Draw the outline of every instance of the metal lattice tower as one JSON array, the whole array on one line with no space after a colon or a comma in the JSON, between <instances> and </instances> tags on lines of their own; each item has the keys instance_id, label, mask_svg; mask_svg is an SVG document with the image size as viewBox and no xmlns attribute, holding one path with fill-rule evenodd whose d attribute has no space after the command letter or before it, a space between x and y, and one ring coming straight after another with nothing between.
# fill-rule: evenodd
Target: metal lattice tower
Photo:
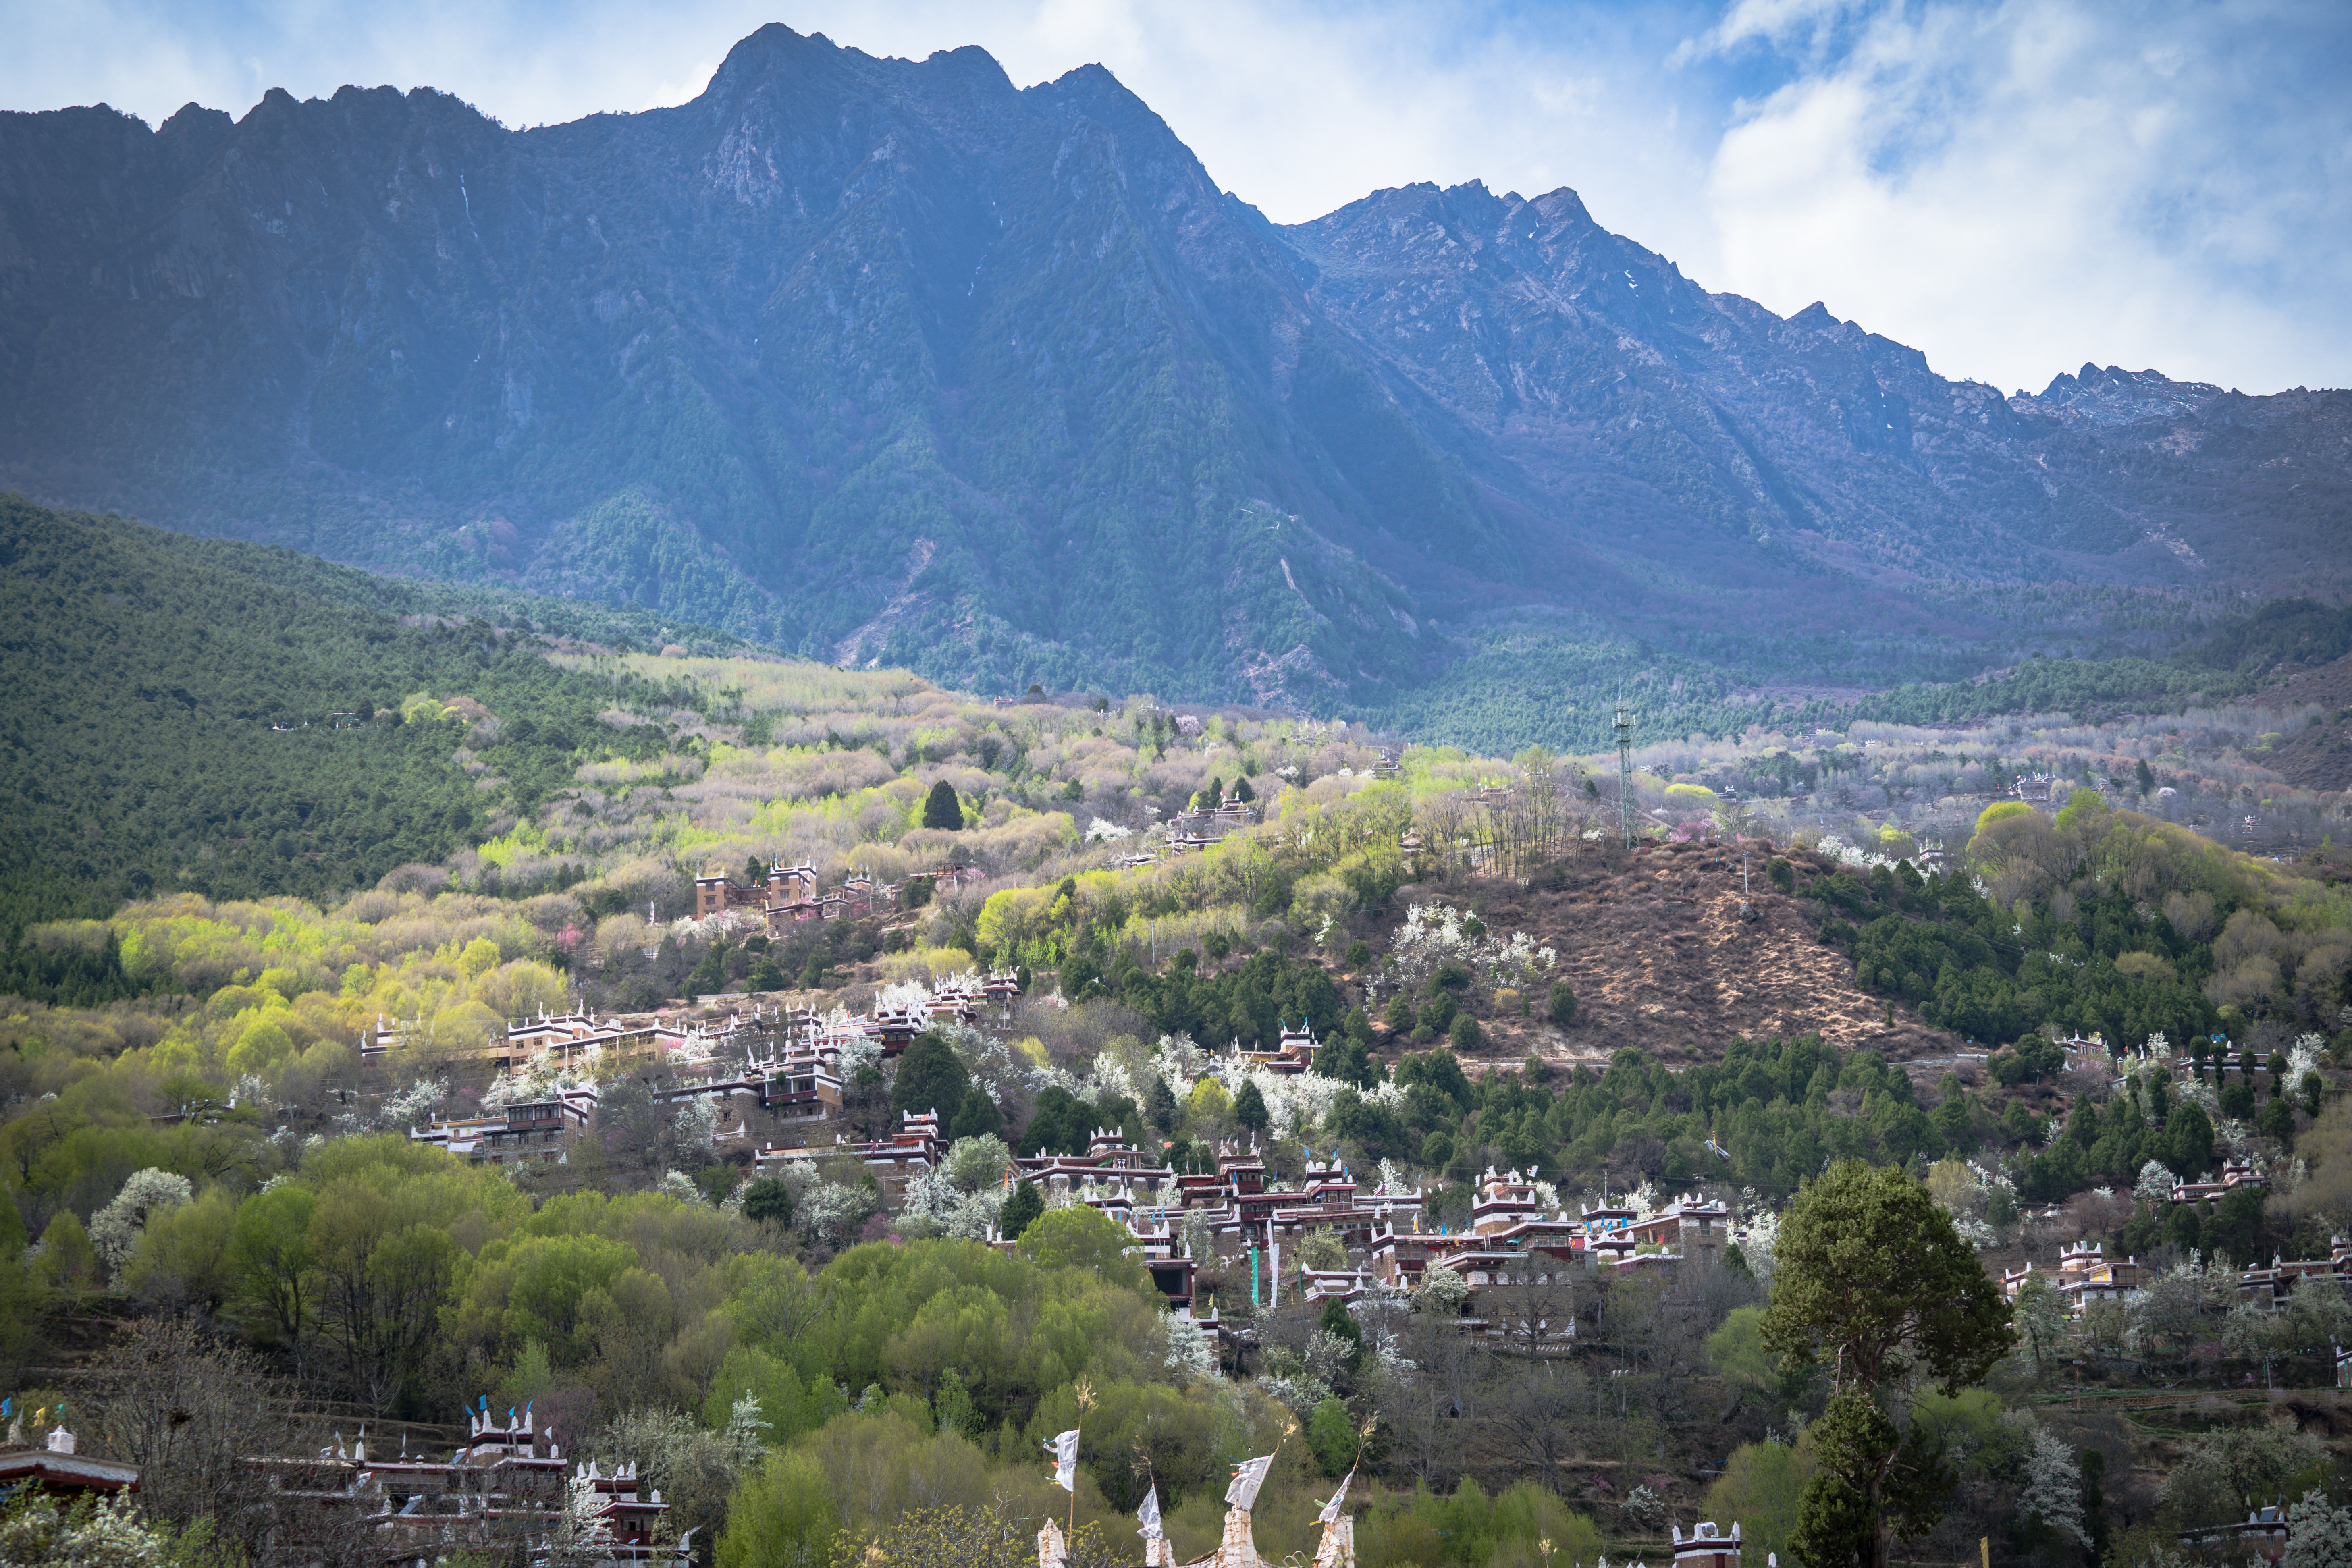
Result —
<instances>
[{"instance_id":1,"label":"metal lattice tower","mask_svg":"<svg viewBox=\"0 0 2352 1568\"><path fill-rule=\"evenodd\" d=\"M1614 733L1619 757L1619 810L1621 835L1624 847L1631 849L1633 840L1633 784L1630 755L1633 721L1630 710L1622 704L1614 711Z\"/></svg>"}]
</instances>

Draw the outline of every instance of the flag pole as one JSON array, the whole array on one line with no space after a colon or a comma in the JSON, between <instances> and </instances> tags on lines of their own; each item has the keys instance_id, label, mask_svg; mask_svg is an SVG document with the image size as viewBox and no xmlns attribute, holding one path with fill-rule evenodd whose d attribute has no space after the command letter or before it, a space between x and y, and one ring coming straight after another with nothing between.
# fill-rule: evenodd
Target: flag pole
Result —
<instances>
[{"instance_id":1,"label":"flag pole","mask_svg":"<svg viewBox=\"0 0 2352 1568\"><path fill-rule=\"evenodd\" d=\"M1076 1568L1076 1476L1074 1462L1070 1489L1070 1526L1066 1546L1065 1563L1071 1568ZM1089 1382L1082 1377L1076 1385L1077 1410L1075 1428L1082 1434L1084 1415L1095 1403L1095 1396Z\"/></svg>"}]
</instances>

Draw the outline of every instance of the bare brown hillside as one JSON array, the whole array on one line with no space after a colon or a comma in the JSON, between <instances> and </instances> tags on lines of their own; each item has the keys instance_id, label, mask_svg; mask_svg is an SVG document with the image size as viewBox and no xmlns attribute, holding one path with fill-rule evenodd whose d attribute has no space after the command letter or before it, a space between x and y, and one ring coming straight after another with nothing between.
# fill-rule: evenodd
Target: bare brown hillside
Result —
<instances>
[{"instance_id":1,"label":"bare brown hillside","mask_svg":"<svg viewBox=\"0 0 2352 1568\"><path fill-rule=\"evenodd\" d=\"M1734 1039L1819 1033L1843 1049L1867 1046L1895 1058L1952 1056L1960 1042L1898 1005L1893 1026L1885 1024L1885 1004L1855 986L1852 964L1839 951L1818 943L1819 905L1779 894L1763 879L1763 856L1752 858L1754 921L1741 921L1739 855L1714 849L1655 847L1612 868L1595 854L1571 868L1558 888L1474 879L1438 890L1436 900L1475 911L1497 934L1524 930L1559 952L1557 975L1567 980L1580 999L1576 1019L1564 1030L1543 1022L1503 1018L1490 1023L1487 1057L1513 1061L1532 1053L1560 1062L1603 1060L1618 1049L1635 1046L1671 1064L1717 1058Z\"/></svg>"},{"instance_id":2,"label":"bare brown hillside","mask_svg":"<svg viewBox=\"0 0 2352 1568\"><path fill-rule=\"evenodd\" d=\"M2242 708L2274 708L2292 703L2317 703L2334 710L2321 715L2317 724L2305 723L2288 730L2266 755L2256 758L2291 784L2316 791L2341 791L2352 787L2352 655L2327 663L2291 672L2282 681L2239 699L2233 706Z\"/></svg>"}]
</instances>

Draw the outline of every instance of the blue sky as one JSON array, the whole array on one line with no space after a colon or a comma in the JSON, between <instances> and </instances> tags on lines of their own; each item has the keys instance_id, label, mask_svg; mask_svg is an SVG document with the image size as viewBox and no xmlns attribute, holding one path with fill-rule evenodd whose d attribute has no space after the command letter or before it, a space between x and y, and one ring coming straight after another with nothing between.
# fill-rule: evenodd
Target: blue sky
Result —
<instances>
[{"instance_id":1,"label":"blue sky","mask_svg":"<svg viewBox=\"0 0 2352 1568\"><path fill-rule=\"evenodd\" d=\"M27 110L105 100L154 121L190 100L243 113L268 86L317 96L345 83L443 87L514 125L683 101L698 91L733 41L771 19L881 55L981 44L1023 85L1100 61L1159 110L1222 184L1284 222L1307 218L1385 184L1482 178L1496 190L1576 187L1600 221L1672 258L1705 286L1746 294L1786 314L1819 298L1837 314L1923 349L1943 374L2033 388L2089 359L2259 391L2352 384L2352 5L2340 0L2149 0L2144 4L1938 4L1932 0L1741 0L1605 5L1076 0L818 0L799 5L726 0L424 0L387 6L306 0L0 0L0 108Z\"/></svg>"}]
</instances>

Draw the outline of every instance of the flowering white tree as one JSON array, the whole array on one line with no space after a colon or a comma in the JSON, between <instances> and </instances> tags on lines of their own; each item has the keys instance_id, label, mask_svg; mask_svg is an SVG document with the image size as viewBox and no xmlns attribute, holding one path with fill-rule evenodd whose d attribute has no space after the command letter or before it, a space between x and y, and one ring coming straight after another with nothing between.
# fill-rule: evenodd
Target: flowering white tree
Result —
<instances>
[{"instance_id":1,"label":"flowering white tree","mask_svg":"<svg viewBox=\"0 0 2352 1568\"><path fill-rule=\"evenodd\" d=\"M875 1008L879 1011L916 1008L928 1009L931 994L930 987L919 981L910 979L882 984L877 989L874 998Z\"/></svg>"},{"instance_id":2,"label":"flowering white tree","mask_svg":"<svg viewBox=\"0 0 2352 1568\"><path fill-rule=\"evenodd\" d=\"M755 1394L746 1392L734 1400L722 1440L735 1469L739 1473L749 1469L759 1462L765 1452L766 1434L772 1425L763 1419L761 1402Z\"/></svg>"},{"instance_id":3,"label":"flowering white tree","mask_svg":"<svg viewBox=\"0 0 2352 1568\"><path fill-rule=\"evenodd\" d=\"M958 1141L938 1168L921 1172L909 1180L899 1216L900 1229L911 1236L983 1239L997 1225L1007 1192L1001 1183L1012 1157L1002 1139L984 1134Z\"/></svg>"},{"instance_id":4,"label":"flowering white tree","mask_svg":"<svg viewBox=\"0 0 2352 1568\"><path fill-rule=\"evenodd\" d=\"M2320 1052L2326 1048L2326 1041L2321 1035L2307 1033L2299 1037L2287 1054L2287 1070L2284 1086L2291 1091L2299 1088L2306 1075L2317 1070Z\"/></svg>"},{"instance_id":5,"label":"flowering white tree","mask_svg":"<svg viewBox=\"0 0 2352 1568\"><path fill-rule=\"evenodd\" d=\"M2331 1506L2323 1492L2314 1489L2287 1509L2288 1541L2280 1568L2352 1568L2352 1510Z\"/></svg>"},{"instance_id":6,"label":"flowering white tree","mask_svg":"<svg viewBox=\"0 0 2352 1568\"><path fill-rule=\"evenodd\" d=\"M1418 1309L1446 1316L1457 1315L1470 1295L1468 1284L1458 1271L1443 1262L1427 1267L1413 1292L1414 1303Z\"/></svg>"},{"instance_id":7,"label":"flowering white tree","mask_svg":"<svg viewBox=\"0 0 2352 1568\"><path fill-rule=\"evenodd\" d=\"M1470 969L1486 985L1524 988L1538 973L1549 971L1557 962L1557 952L1520 931L1504 939L1489 933L1473 936L1465 931L1463 913L1448 906L1414 904L1408 909L1406 921L1392 936L1388 989L1418 992L1443 963L1458 963ZM1376 984L1368 989L1376 992L1383 987Z\"/></svg>"},{"instance_id":8,"label":"flowering white tree","mask_svg":"<svg viewBox=\"0 0 2352 1568\"><path fill-rule=\"evenodd\" d=\"M43 1506L24 1506L0 1516L0 1564L39 1564L46 1568L163 1568L173 1560L167 1542L140 1521L133 1499L120 1496L63 1509Z\"/></svg>"},{"instance_id":9,"label":"flowering white tree","mask_svg":"<svg viewBox=\"0 0 2352 1568\"><path fill-rule=\"evenodd\" d=\"M1218 1371L1214 1348L1208 1334L1202 1331L1186 1312L1169 1312L1160 1321L1163 1337L1162 1363L1172 1380L1180 1385L1188 1385L1213 1378Z\"/></svg>"},{"instance_id":10,"label":"flowering white tree","mask_svg":"<svg viewBox=\"0 0 2352 1568\"><path fill-rule=\"evenodd\" d=\"M481 1103L484 1111L499 1110L509 1104L545 1100L593 1082L596 1056L582 1066L558 1063L552 1052L542 1052L523 1065L499 1075L483 1093ZM440 1102L437 1085L431 1104Z\"/></svg>"},{"instance_id":11,"label":"flowering white tree","mask_svg":"<svg viewBox=\"0 0 2352 1568\"><path fill-rule=\"evenodd\" d=\"M190 1203L194 1188L185 1177L152 1166L132 1174L111 1202L93 1215L87 1232L94 1250L111 1273L118 1273L130 1258L151 1215L160 1209Z\"/></svg>"},{"instance_id":12,"label":"flowering white tree","mask_svg":"<svg viewBox=\"0 0 2352 1568\"><path fill-rule=\"evenodd\" d=\"M1337 1102L1340 1091L1351 1088L1339 1080L1315 1074L1281 1074L1253 1067L1236 1050L1216 1060L1213 1072L1230 1094L1237 1094L1244 1082L1255 1083L1267 1110L1270 1131L1277 1136L1303 1137L1310 1134Z\"/></svg>"},{"instance_id":13,"label":"flowering white tree","mask_svg":"<svg viewBox=\"0 0 2352 1568\"><path fill-rule=\"evenodd\" d=\"M2017 1505L2021 1512L2039 1516L2045 1526L2080 1545L2089 1544L2084 1525L2083 1488L2079 1460L2073 1447L2046 1429L2036 1427L2026 1460L2026 1483Z\"/></svg>"},{"instance_id":14,"label":"flowering white tree","mask_svg":"<svg viewBox=\"0 0 2352 1568\"><path fill-rule=\"evenodd\" d=\"M544 1556L539 1560L550 1568L596 1568L609 1562L617 1541L600 1513L603 1503L593 1481L579 1470L568 1481L564 1505Z\"/></svg>"},{"instance_id":15,"label":"flowering white tree","mask_svg":"<svg viewBox=\"0 0 2352 1568\"><path fill-rule=\"evenodd\" d=\"M674 1123L680 1146L704 1148L709 1147L719 1123L720 1110L717 1099L708 1096L696 1096L678 1105L674 1115Z\"/></svg>"},{"instance_id":16,"label":"flowering white tree","mask_svg":"<svg viewBox=\"0 0 2352 1568\"><path fill-rule=\"evenodd\" d=\"M793 1225L805 1236L833 1248L845 1245L875 1210L875 1196L864 1184L851 1185L827 1181L806 1162L789 1162L779 1174L793 1196Z\"/></svg>"},{"instance_id":17,"label":"flowering white tree","mask_svg":"<svg viewBox=\"0 0 2352 1568\"><path fill-rule=\"evenodd\" d=\"M839 1054L839 1073L845 1084L850 1081L860 1069L867 1066L878 1066L882 1054L881 1042L869 1037L860 1035L851 1037L843 1043ZM846 1022L845 1010L835 1009L835 1016L827 1023Z\"/></svg>"},{"instance_id":18,"label":"flowering white tree","mask_svg":"<svg viewBox=\"0 0 2352 1568\"><path fill-rule=\"evenodd\" d=\"M420 1079L404 1089L384 1099L375 1120L378 1130L405 1130L422 1123L446 1098L446 1086L435 1080Z\"/></svg>"},{"instance_id":19,"label":"flowering white tree","mask_svg":"<svg viewBox=\"0 0 2352 1568\"><path fill-rule=\"evenodd\" d=\"M1278 1347L1265 1352L1264 1369L1255 1380L1258 1386L1276 1400L1302 1417L1310 1415L1316 1406L1333 1394L1329 1383L1311 1372L1300 1352Z\"/></svg>"},{"instance_id":20,"label":"flowering white tree","mask_svg":"<svg viewBox=\"0 0 2352 1568\"><path fill-rule=\"evenodd\" d=\"M1741 1255L1754 1275L1760 1279L1769 1279L1774 1268L1782 1215L1770 1208L1751 1190L1743 1192L1745 1237L1740 1243Z\"/></svg>"}]
</instances>

